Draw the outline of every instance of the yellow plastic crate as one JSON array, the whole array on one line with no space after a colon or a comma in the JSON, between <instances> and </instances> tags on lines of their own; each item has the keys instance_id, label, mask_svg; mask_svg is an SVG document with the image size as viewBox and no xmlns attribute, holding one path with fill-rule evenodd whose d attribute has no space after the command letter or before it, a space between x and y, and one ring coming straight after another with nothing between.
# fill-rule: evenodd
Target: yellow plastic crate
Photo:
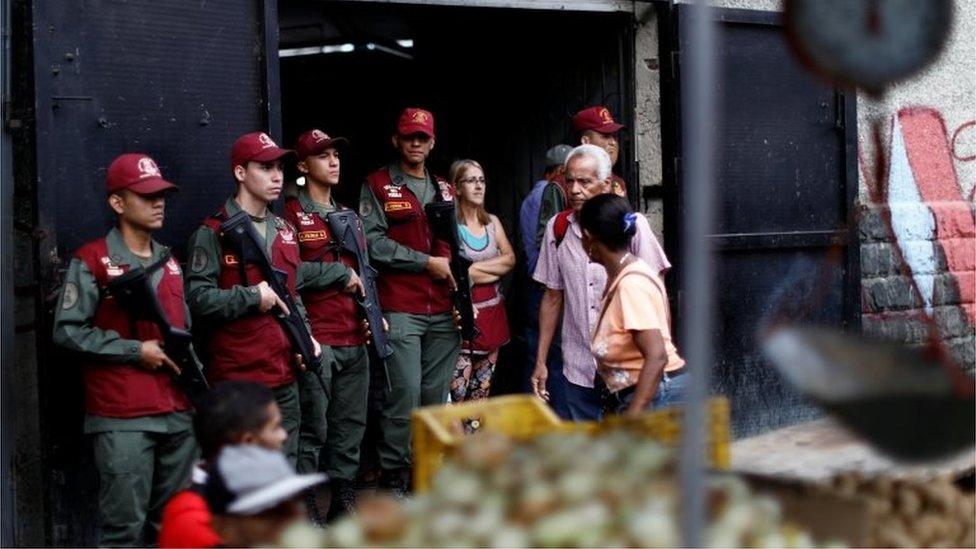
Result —
<instances>
[{"instance_id":1,"label":"yellow plastic crate","mask_svg":"<svg viewBox=\"0 0 976 549\"><path fill-rule=\"evenodd\" d=\"M528 440L540 435L558 432L584 432L593 434L621 428L674 446L680 441L681 407L651 412L633 420L613 415L600 422L562 422L543 400L531 395L509 395L471 402L420 408L412 413L413 472L414 490L418 492L426 491L444 456L458 446L465 435L462 421L478 431L504 434L516 440ZM730 438L728 401L722 397L708 399L708 455L711 467L725 469L730 465L729 446Z\"/></svg>"}]
</instances>

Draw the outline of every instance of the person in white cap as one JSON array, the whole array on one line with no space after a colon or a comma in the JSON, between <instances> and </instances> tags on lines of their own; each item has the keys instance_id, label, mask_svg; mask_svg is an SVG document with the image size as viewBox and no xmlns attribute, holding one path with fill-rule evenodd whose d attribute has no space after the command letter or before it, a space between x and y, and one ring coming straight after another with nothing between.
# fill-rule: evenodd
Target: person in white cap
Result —
<instances>
[{"instance_id":1,"label":"person in white cap","mask_svg":"<svg viewBox=\"0 0 976 549\"><path fill-rule=\"evenodd\" d=\"M286 527L305 517L302 500L305 491L326 481L328 477L323 473L298 475L282 453L253 445L235 445L224 448L211 467L207 482L204 488L204 496L213 513L213 528L220 538L223 546L234 547L275 546Z\"/></svg>"}]
</instances>

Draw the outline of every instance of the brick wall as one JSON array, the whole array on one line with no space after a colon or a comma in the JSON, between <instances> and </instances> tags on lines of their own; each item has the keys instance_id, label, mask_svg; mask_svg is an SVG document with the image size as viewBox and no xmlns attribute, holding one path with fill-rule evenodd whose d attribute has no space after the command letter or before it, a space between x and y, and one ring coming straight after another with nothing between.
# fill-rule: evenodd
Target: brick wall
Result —
<instances>
[{"instance_id":1,"label":"brick wall","mask_svg":"<svg viewBox=\"0 0 976 549\"><path fill-rule=\"evenodd\" d=\"M913 345L923 345L931 329L961 367L972 373L976 367L976 230L974 226L974 196L976 183L976 1L956 0L953 27L949 42L937 61L916 77L891 88L883 99L859 97L860 220L862 284L862 321L864 333Z\"/></svg>"},{"instance_id":2,"label":"brick wall","mask_svg":"<svg viewBox=\"0 0 976 549\"><path fill-rule=\"evenodd\" d=\"M964 156L955 151L948 127L940 111L930 107L905 107L891 115L886 123L878 127L889 130L883 162L889 167L876 176L867 164L862 171L862 179L867 187L860 211L863 331L867 334L914 345L923 345L932 336L942 341L958 363L969 371L974 369L976 278L976 232L973 215L972 184L961 181L956 166Z\"/></svg>"}]
</instances>

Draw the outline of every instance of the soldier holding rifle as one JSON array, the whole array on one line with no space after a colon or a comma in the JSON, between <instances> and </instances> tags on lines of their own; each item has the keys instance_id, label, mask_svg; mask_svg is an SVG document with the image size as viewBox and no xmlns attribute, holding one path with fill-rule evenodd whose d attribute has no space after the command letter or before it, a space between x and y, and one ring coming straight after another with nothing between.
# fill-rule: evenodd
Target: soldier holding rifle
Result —
<instances>
[{"instance_id":1,"label":"soldier holding rifle","mask_svg":"<svg viewBox=\"0 0 976 549\"><path fill-rule=\"evenodd\" d=\"M382 432L378 447L381 471L380 486L400 496L407 491L407 474L410 463L410 414L416 406L446 403L451 375L460 349L460 339L452 312L452 289L454 285L447 244L435 238L425 212L425 205L439 201L453 201L453 189L447 181L428 172L425 162L435 144L434 119L428 110L408 107L400 116L392 142L399 156L397 161L370 174L362 190L360 206L371 258L381 273L377 283L383 309L389 324L389 338L393 353L387 362L389 382L380 422Z\"/></svg>"},{"instance_id":2,"label":"soldier holding rifle","mask_svg":"<svg viewBox=\"0 0 976 549\"><path fill-rule=\"evenodd\" d=\"M177 188L164 179L154 160L145 154L124 154L115 159L107 170L108 202L119 222L106 236L87 243L78 250L71 261L55 313L53 338L56 344L82 355L86 406L84 431L92 436L95 463L99 478L100 546L145 546L154 542L164 503L188 482L197 451L192 429L189 399L174 382L181 369L167 353L159 324L138 317L108 291L112 281L137 269L143 269L154 291L157 308L170 326L181 331L189 327L189 313L185 304L181 268L166 248L152 239L150 234L163 226L166 193ZM183 368L200 368L190 346Z\"/></svg>"},{"instance_id":3,"label":"soldier holding rifle","mask_svg":"<svg viewBox=\"0 0 976 549\"><path fill-rule=\"evenodd\" d=\"M297 138L298 168L306 180L297 197L286 200L284 217L296 227L303 264L299 272L298 286L316 339L332 348L336 361L324 366L329 391L316 384L301 384L302 424L300 431L298 471L304 474L325 470L329 474L332 500L329 510L330 519L353 509L356 499L355 482L359 466L360 446L366 426L369 381L368 328L364 312L357 301L365 302L366 292L357 270L366 278L372 273L365 249L345 249L343 234L336 234L329 225L336 216L344 216L350 220L349 230L362 232L362 226L355 211L338 204L332 196L332 189L340 182L340 154L349 143L342 137L331 137L315 128ZM307 280L304 272L321 268L319 264L337 269L339 274L332 281L314 276ZM380 314L374 286L370 286L375 313ZM384 344L377 351L383 359L388 355ZM382 321L375 329L383 331Z\"/></svg>"},{"instance_id":4,"label":"soldier holding rifle","mask_svg":"<svg viewBox=\"0 0 976 549\"><path fill-rule=\"evenodd\" d=\"M296 153L279 147L262 131L241 136L232 147L231 169L238 188L235 196L231 197L194 232L189 241L188 302L196 320L207 324L207 376L211 383L223 380L241 380L262 383L274 391L288 437L284 449L292 463L297 462L299 425L301 416L297 376L307 377L303 382L316 382L316 368L320 363L329 364L332 360L331 351L311 338L304 309L294 290L301 261L295 229L283 219L274 215L268 207L281 193L283 182L283 160ZM318 276L330 277L330 270L320 265Z\"/></svg>"}]
</instances>

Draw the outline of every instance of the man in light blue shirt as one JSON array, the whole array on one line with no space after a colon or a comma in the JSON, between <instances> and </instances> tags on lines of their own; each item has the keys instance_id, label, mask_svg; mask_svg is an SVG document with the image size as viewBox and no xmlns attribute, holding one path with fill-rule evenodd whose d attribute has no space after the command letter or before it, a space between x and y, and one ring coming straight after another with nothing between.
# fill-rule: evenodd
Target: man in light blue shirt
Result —
<instances>
[{"instance_id":1,"label":"man in light blue shirt","mask_svg":"<svg viewBox=\"0 0 976 549\"><path fill-rule=\"evenodd\" d=\"M561 144L555 146L548 150L545 157L546 166L543 178L536 182L530 192L523 201L520 209L519 228L527 260L527 269L530 274L534 272L539 252L540 241L542 234L538 229L541 224L542 228L556 212L546 212L546 219L541 219L543 197L549 185L556 186L557 190L564 168L563 164L567 155L572 149L570 145Z\"/></svg>"}]
</instances>

